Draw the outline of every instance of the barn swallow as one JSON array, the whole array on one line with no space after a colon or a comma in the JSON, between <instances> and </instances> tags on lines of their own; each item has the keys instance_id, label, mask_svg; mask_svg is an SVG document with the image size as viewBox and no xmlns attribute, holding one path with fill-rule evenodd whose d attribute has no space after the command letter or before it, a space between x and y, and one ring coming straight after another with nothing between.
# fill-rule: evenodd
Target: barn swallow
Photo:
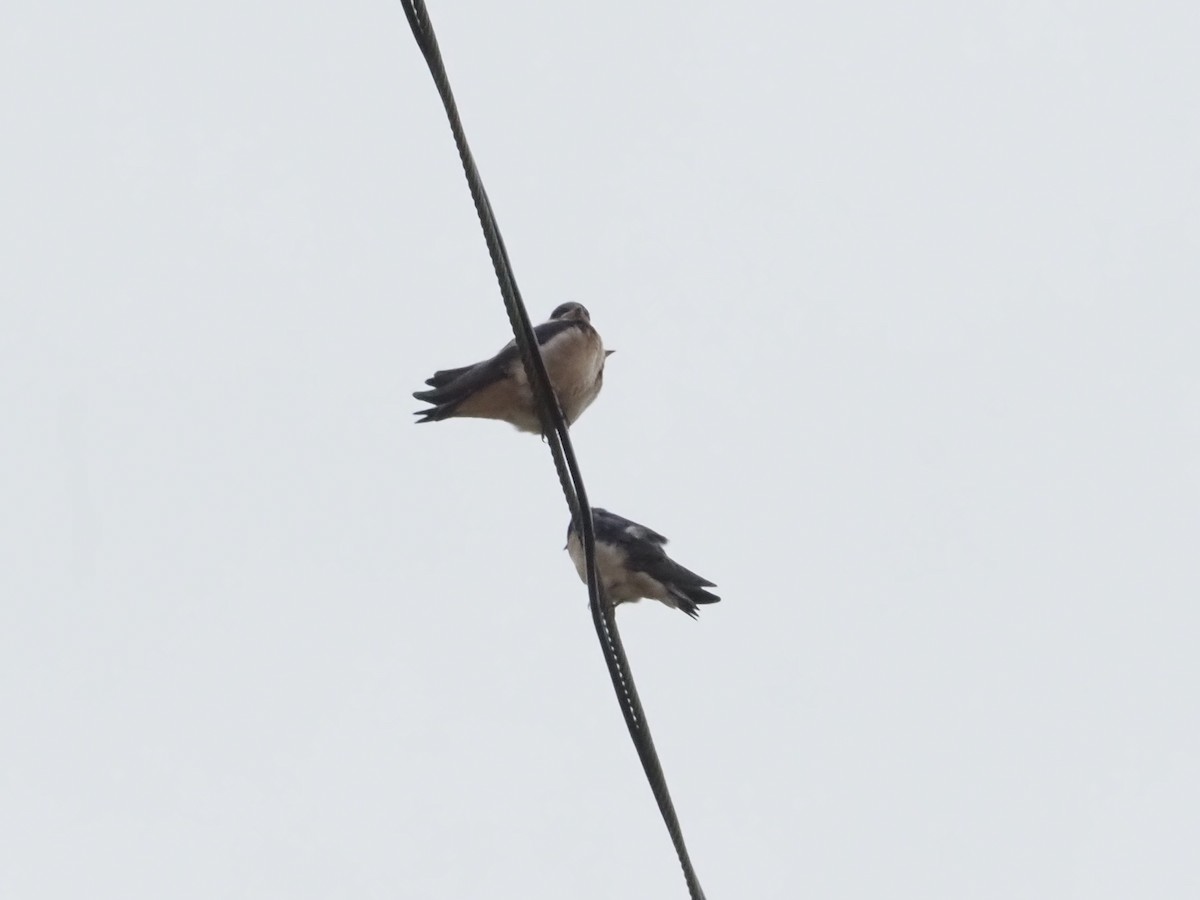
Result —
<instances>
[{"instance_id":1,"label":"barn swallow","mask_svg":"<svg viewBox=\"0 0 1200 900\"><path fill-rule=\"evenodd\" d=\"M439 371L425 382L432 388L412 394L416 399L433 404L432 408L418 411L418 422L438 421L453 417L485 418L506 421L521 431L541 433L542 429L531 388L515 341L511 341L492 358L469 366ZM548 321L535 326L534 332L552 385L568 425L572 425L596 397L601 389L605 360L613 351L604 350L601 338L591 324L588 310L579 303L569 302L556 307Z\"/></svg>"},{"instance_id":2,"label":"barn swallow","mask_svg":"<svg viewBox=\"0 0 1200 900\"><path fill-rule=\"evenodd\" d=\"M672 608L680 609L695 619L698 615L698 605L718 602L720 597L704 589L716 585L671 560L663 549L667 538L641 525L600 508L592 508L596 543L596 566L605 593L613 605L645 598L655 599ZM568 528L566 548L582 580L586 581L586 565L581 538L573 519Z\"/></svg>"}]
</instances>

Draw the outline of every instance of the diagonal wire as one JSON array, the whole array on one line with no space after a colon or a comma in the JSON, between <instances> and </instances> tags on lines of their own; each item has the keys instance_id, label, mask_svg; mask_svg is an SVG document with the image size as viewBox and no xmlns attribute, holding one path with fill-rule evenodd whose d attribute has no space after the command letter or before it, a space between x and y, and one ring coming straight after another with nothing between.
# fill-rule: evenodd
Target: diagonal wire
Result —
<instances>
[{"instance_id":1,"label":"diagonal wire","mask_svg":"<svg viewBox=\"0 0 1200 900\"><path fill-rule=\"evenodd\" d=\"M563 492L583 542L591 615L625 721L678 856L692 900L704 900L704 894L694 871L616 624L613 606L604 599L596 570L594 524L579 466L569 437L567 425L551 386L531 323L519 291L497 221L471 154L424 0L401 0L410 28L427 63L446 112L497 277L515 339L538 406L545 439L549 445Z\"/></svg>"}]
</instances>

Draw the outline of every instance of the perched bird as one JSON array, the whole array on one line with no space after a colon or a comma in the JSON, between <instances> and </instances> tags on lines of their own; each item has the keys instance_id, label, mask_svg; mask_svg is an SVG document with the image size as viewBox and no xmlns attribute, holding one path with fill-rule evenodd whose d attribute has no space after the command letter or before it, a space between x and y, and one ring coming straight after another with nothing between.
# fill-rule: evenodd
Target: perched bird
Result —
<instances>
[{"instance_id":1,"label":"perched bird","mask_svg":"<svg viewBox=\"0 0 1200 900\"><path fill-rule=\"evenodd\" d=\"M511 341L492 358L469 366L439 371L425 382L432 388L412 394L417 399L434 405L418 412L418 422L438 421L453 417L489 418L508 422L521 431L541 433L542 429L531 388L515 341ZM588 310L579 303L569 302L556 307L548 321L537 325L534 330L547 372L568 425L572 425L596 397L601 389L605 360L613 351L605 351L600 336L591 324Z\"/></svg>"},{"instance_id":2,"label":"perched bird","mask_svg":"<svg viewBox=\"0 0 1200 900\"><path fill-rule=\"evenodd\" d=\"M596 562L599 578L609 601L614 605L646 598L655 599L672 608L680 609L694 618L698 616L698 605L718 602L721 598L704 589L716 585L671 560L663 549L667 538L641 525L600 508L592 508L596 544ZM581 536L573 519L568 528L566 548L582 580L586 581L586 565Z\"/></svg>"}]
</instances>

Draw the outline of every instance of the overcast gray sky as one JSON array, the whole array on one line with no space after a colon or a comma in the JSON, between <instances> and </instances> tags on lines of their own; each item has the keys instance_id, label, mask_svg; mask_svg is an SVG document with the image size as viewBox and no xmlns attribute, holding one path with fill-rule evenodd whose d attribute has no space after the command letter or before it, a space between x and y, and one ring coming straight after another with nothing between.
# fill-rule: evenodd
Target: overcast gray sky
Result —
<instances>
[{"instance_id":1,"label":"overcast gray sky","mask_svg":"<svg viewBox=\"0 0 1200 900\"><path fill-rule=\"evenodd\" d=\"M827 4L429 2L469 133L534 320L568 299L586 303L613 356L601 396L572 431L593 501L669 535L674 557L717 582L723 599L695 621L656 604L622 608L618 618L696 865L709 898L1193 898L1200 895L1200 565L1200 7L1193 3ZM411 394L433 370L483 358L510 334L438 99L397 3L10 3L0 33L0 461L0 894L7 898L684 898L683 881L615 703L576 574L562 548L567 516L545 446L497 422L413 423Z\"/></svg>"}]
</instances>

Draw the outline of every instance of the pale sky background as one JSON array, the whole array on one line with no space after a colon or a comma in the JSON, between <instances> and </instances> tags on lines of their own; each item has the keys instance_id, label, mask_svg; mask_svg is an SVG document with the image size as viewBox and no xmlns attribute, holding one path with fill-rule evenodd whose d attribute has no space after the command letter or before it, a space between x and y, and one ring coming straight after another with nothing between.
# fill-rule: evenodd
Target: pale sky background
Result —
<instances>
[{"instance_id":1,"label":"pale sky background","mask_svg":"<svg viewBox=\"0 0 1200 900\"><path fill-rule=\"evenodd\" d=\"M1194 898L1200 895L1200 10L1196 3L558 3L430 1L453 83L534 320L568 299L585 303L614 355L602 394L572 432L594 502L667 533L676 559L716 581L724 601L693 620L657 605L624 608L618 618L696 866L709 898ZM0 32L0 730L0 896L7 898L288 898L685 898L683 880L617 709L577 576L562 548L567 515L545 446L496 422L412 424L413 392L432 371L489 356L510 333L442 111L398 3L7 2Z\"/></svg>"}]
</instances>

